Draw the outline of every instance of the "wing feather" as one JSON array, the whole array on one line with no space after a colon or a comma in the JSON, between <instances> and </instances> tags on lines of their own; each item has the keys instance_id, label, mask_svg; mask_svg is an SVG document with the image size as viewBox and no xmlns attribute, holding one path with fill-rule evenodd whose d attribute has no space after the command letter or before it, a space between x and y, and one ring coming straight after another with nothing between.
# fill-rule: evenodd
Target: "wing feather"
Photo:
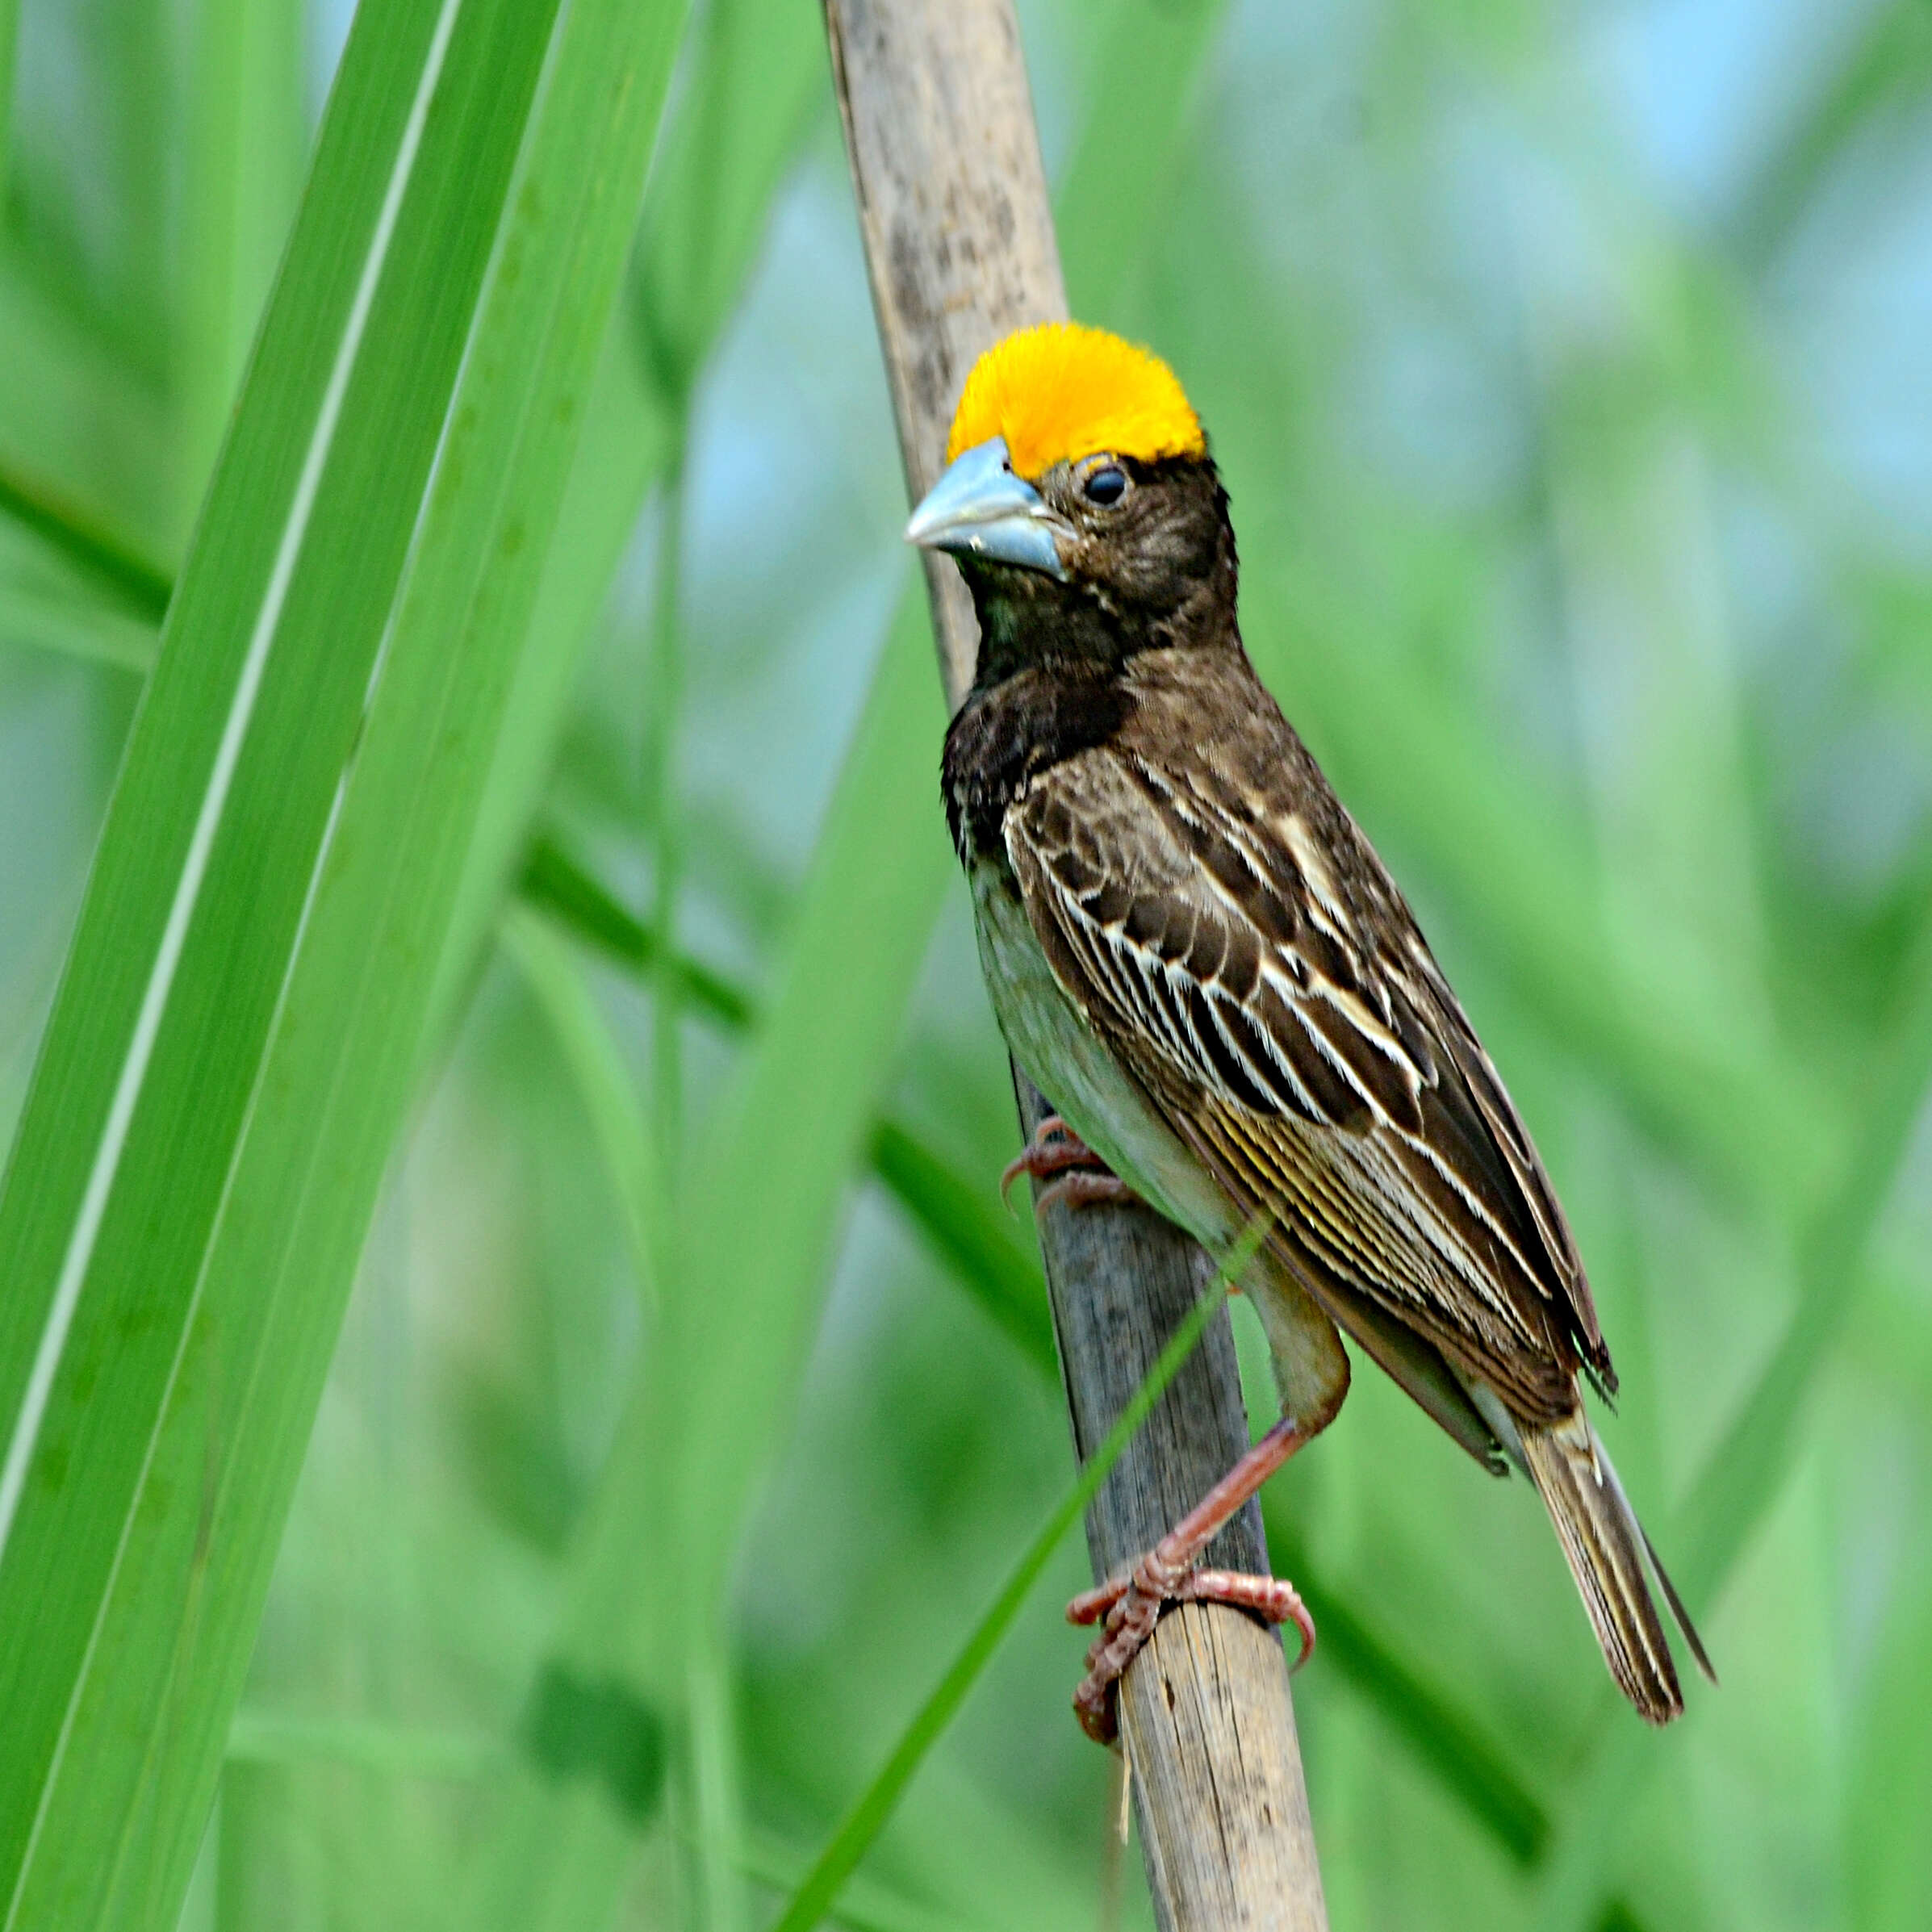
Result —
<instances>
[{"instance_id":1,"label":"wing feather","mask_svg":"<svg viewBox=\"0 0 1932 1932\"><path fill-rule=\"evenodd\" d=\"M1144 683L1128 730L1038 775L1006 812L1004 844L1027 914L1062 988L1244 1211L1273 1210L1291 1261L1339 1303L1367 1300L1423 1334L1460 1368L1491 1383L1526 1418L1568 1413L1579 1361L1615 1386L1575 1245L1525 1130L1391 880L1257 683L1232 743L1201 747L1191 734L1203 700L1182 667Z\"/></svg>"}]
</instances>

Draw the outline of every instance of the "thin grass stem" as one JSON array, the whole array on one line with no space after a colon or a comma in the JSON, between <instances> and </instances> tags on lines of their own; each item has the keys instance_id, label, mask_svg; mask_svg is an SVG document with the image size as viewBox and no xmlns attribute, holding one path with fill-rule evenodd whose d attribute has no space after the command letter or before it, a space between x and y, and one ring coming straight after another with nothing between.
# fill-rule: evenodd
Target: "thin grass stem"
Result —
<instances>
[{"instance_id":1,"label":"thin grass stem","mask_svg":"<svg viewBox=\"0 0 1932 1932\"><path fill-rule=\"evenodd\" d=\"M679 612L685 470L684 429L681 425L664 479L646 700L643 751L644 813L654 859L653 911L652 1114L658 1144L664 1154L663 1172L674 1199L679 1182L676 1154L684 1127L681 1038L684 985L675 965L682 852L677 813L675 759L683 692L682 641Z\"/></svg>"}]
</instances>

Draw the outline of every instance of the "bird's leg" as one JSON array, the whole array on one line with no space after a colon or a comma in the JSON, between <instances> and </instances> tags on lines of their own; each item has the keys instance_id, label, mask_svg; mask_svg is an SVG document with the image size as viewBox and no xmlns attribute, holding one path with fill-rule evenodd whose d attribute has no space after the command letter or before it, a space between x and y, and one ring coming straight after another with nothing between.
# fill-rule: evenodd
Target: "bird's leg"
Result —
<instances>
[{"instance_id":1,"label":"bird's leg","mask_svg":"<svg viewBox=\"0 0 1932 1932\"><path fill-rule=\"evenodd\" d=\"M1293 1586L1281 1579L1194 1567L1206 1545L1262 1486L1330 1418L1324 1415L1311 1427L1286 1417L1256 1442L1187 1516L1142 1558L1130 1573L1074 1598L1066 1609L1069 1622L1103 1625L1087 1655L1087 1674L1074 1693L1074 1708L1082 1727L1099 1742L1110 1743L1117 1733L1113 1687L1151 1635L1165 1603L1211 1600L1252 1611L1271 1623L1294 1622L1302 1641L1297 1670L1313 1651L1316 1636L1312 1620Z\"/></svg>"},{"instance_id":2,"label":"bird's leg","mask_svg":"<svg viewBox=\"0 0 1932 1932\"><path fill-rule=\"evenodd\" d=\"M1013 1184L1022 1174L1040 1179L1055 1177L1042 1192L1036 1204L1036 1213L1056 1200L1074 1207L1131 1202L1138 1198L1073 1131L1058 1114L1050 1114L1041 1121L1027 1148L1003 1170L1000 1186L1001 1198L1006 1202Z\"/></svg>"}]
</instances>

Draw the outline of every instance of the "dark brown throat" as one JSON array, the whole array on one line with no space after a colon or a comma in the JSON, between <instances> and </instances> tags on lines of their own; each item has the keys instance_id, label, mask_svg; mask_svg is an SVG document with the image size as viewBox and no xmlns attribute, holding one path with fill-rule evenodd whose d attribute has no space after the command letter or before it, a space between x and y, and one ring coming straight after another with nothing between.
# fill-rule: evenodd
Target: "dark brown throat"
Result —
<instances>
[{"instance_id":1,"label":"dark brown throat","mask_svg":"<svg viewBox=\"0 0 1932 1932\"><path fill-rule=\"evenodd\" d=\"M1117 667L1094 662L1056 660L1020 671L989 686L976 686L948 730L943 759L943 789L952 839L963 864L970 868L976 859L1006 864L1002 826L1007 809L1033 780L1072 756L1117 738L1131 718L1136 703L1129 683Z\"/></svg>"},{"instance_id":2,"label":"dark brown throat","mask_svg":"<svg viewBox=\"0 0 1932 1932\"><path fill-rule=\"evenodd\" d=\"M1022 672L1054 663L1117 671L1140 651L1169 647L1226 644L1235 640L1239 563L1226 494L1209 458L1176 458L1151 464L1126 463L1137 485L1118 521L1085 534L1068 558L1069 580L965 557L959 563L974 600L982 634L974 688L985 690Z\"/></svg>"}]
</instances>

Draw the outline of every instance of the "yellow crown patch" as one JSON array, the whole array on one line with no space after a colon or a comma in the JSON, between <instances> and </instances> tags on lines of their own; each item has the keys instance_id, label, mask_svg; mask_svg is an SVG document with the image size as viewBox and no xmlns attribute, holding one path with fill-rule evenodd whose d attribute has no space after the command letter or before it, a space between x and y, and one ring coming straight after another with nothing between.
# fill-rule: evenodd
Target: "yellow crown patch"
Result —
<instances>
[{"instance_id":1,"label":"yellow crown patch","mask_svg":"<svg viewBox=\"0 0 1932 1932\"><path fill-rule=\"evenodd\" d=\"M1206 443L1197 416L1169 367L1153 353L1106 332L1073 324L1048 324L1014 332L982 354L968 376L951 430L947 462L997 436L1005 438L1014 473L1031 481L1062 461L1105 453L1148 462L1175 455L1201 456Z\"/></svg>"}]
</instances>

